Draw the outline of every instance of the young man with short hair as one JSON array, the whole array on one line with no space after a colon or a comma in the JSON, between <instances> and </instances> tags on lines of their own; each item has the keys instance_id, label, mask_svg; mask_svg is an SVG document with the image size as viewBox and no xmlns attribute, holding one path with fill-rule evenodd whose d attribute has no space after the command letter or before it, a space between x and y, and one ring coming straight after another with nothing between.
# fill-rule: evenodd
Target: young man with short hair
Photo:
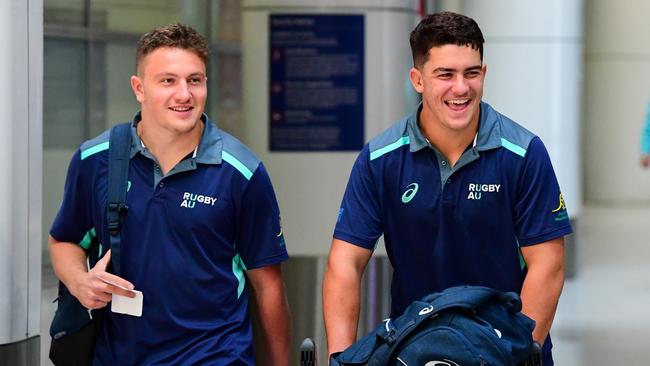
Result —
<instances>
[{"instance_id":1,"label":"young man with short hair","mask_svg":"<svg viewBox=\"0 0 650 366\"><path fill-rule=\"evenodd\" d=\"M449 12L439 12L425 17L413 31L410 37L414 66L410 71L410 80L416 91L422 95L422 101L417 110L370 141L360 153L351 172L336 226L323 286L324 308L329 353L341 351L355 341L360 307L359 292L362 275L378 239L383 233L387 252L394 270L391 292L392 302L391 317L400 315L408 304L433 292L457 285L480 285L520 293L523 303L523 312L537 322L532 338L543 345L544 366L552 365L549 331L563 285L563 236L572 232L567 213L547 151L539 138L481 101L487 68L483 61L483 35L475 21L465 16Z\"/></svg>"},{"instance_id":2,"label":"young man with short hair","mask_svg":"<svg viewBox=\"0 0 650 366\"><path fill-rule=\"evenodd\" d=\"M108 151L108 131L82 145L70 162L63 201L50 232L51 257L56 274L81 304L90 309L104 308L114 295L133 296L118 286L141 291L143 295L142 315L138 317L107 311L94 354L93 365L146 365L151 364L182 365L254 365L251 324L248 313L249 287L253 290L268 353L265 357L272 365L288 365L290 322L280 265L288 257L280 224L279 210L269 177L262 163L240 142L220 129L203 113L207 97L206 66L208 47L206 40L192 28L177 23L155 29L142 37L138 45L135 75L131 77L131 86L141 107L131 123L132 140L126 201L129 208L121 229L121 271L119 277L106 271L111 255L106 222ZM85 248L93 240L99 240L106 255L91 269L87 269Z\"/></svg>"}]
</instances>

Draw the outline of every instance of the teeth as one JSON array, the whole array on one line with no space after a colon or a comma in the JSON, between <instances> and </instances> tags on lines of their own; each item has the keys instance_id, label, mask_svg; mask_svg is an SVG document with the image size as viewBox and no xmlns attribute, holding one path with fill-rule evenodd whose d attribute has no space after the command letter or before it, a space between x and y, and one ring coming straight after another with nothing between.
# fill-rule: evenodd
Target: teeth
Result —
<instances>
[{"instance_id":1,"label":"teeth","mask_svg":"<svg viewBox=\"0 0 650 366\"><path fill-rule=\"evenodd\" d=\"M470 100L466 99L461 99L463 100L452 100L448 101L448 103L453 104L459 105L467 103Z\"/></svg>"},{"instance_id":2,"label":"teeth","mask_svg":"<svg viewBox=\"0 0 650 366\"><path fill-rule=\"evenodd\" d=\"M188 107L171 107L170 109L174 110L172 111L183 112L188 111L192 108Z\"/></svg>"}]
</instances>

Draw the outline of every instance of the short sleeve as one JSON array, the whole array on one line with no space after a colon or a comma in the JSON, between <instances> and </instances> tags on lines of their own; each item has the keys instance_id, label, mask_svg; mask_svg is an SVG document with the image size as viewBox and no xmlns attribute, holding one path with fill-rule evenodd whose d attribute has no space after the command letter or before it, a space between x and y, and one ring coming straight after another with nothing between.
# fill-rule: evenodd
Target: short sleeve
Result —
<instances>
[{"instance_id":1,"label":"short sleeve","mask_svg":"<svg viewBox=\"0 0 650 366\"><path fill-rule=\"evenodd\" d=\"M50 230L50 235L58 241L76 243L87 249L90 244L89 238L92 234L94 228L92 217L92 209L91 178L87 176L89 172L82 170L82 162L79 149L73 156L69 165L66 179L64 187L64 192L62 201L54 221Z\"/></svg>"},{"instance_id":2,"label":"short sleeve","mask_svg":"<svg viewBox=\"0 0 650 366\"><path fill-rule=\"evenodd\" d=\"M367 144L357 158L353 167L343 198L334 232L333 237L367 249L374 250L377 241L382 233L380 201L377 188L370 169L369 148Z\"/></svg>"},{"instance_id":3,"label":"short sleeve","mask_svg":"<svg viewBox=\"0 0 650 366\"><path fill-rule=\"evenodd\" d=\"M515 207L515 227L520 246L525 246L545 242L571 233L572 231L565 203L547 151L541 140L537 137L532 140L526 153L524 164L518 185L517 200Z\"/></svg>"},{"instance_id":4,"label":"short sleeve","mask_svg":"<svg viewBox=\"0 0 650 366\"><path fill-rule=\"evenodd\" d=\"M253 269L280 263L288 258L284 237L282 230L280 212L274 191L269 176L262 163L259 164L247 185L242 195L238 213L238 217L236 249L247 269Z\"/></svg>"}]
</instances>

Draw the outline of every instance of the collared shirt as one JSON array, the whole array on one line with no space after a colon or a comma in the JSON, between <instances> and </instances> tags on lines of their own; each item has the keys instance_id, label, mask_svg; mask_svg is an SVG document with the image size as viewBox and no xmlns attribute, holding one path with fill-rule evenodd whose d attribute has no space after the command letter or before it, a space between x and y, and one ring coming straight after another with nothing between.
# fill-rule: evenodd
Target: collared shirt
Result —
<instances>
[{"instance_id":1,"label":"collared shirt","mask_svg":"<svg viewBox=\"0 0 650 366\"><path fill-rule=\"evenodd\" d=\"M144 301L142 318L109 312L96 348L94 364L119 365L172 364L253 364L252 332L248 314L248 287L243 271L275 264L288 259L280 223L279 210L269 177L262 164L242 143L219 129L205 115L201 118L205 126L198 148L163 176L156 160L138 138L135 127L140 118L138 113L132 123L132 141L127 198L128 212L122 231L121 258L122 277L133 283L136 289L143 292ZM86 249L93 239L103 244L103 251L110 250L105 221L107 182L108 143L109 131L84 143L73 157L69 167L63 202L50 232L57 241L78 243Z\"/></svg>"},{"instance_id":2,"label":"collared shirt","mask_svg":"<svg viewBox=\"0 0 650 366\"><path fill-rule=\"evenodd\" d=\"M467 149L453 167L427 141L418 127L419 109L372 140L363 148L353 167L342 203L334 233L335 238L372 250L383 233L387 252L394 270L391 292L392 298L391 316L400 315L408 304L428 294L456 285L483 285L503 291L520 291L527 271L518 247L537 244L571 233L567 211L547 151L539 138L493 109L487 103L482 103L477 142Z\"/></svg>"}]
</instances>

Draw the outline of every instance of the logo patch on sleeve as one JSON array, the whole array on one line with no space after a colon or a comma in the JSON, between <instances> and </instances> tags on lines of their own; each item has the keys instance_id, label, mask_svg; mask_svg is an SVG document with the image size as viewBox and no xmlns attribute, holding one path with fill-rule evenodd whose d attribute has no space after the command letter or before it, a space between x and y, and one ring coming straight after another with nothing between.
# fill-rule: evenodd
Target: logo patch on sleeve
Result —
<instances>
[{"instance_id":1,"label":"logo patch on sleeve","mask_svg":"<svg viewBox=\"0 0 650 366\"><path fill-rule=\"evenodd\" d=\"M568 219L568 215L562 193L560 193L558 207L550 212L556 214L554 218L555 221L563 221Z\"/></svg>"}]
</instances>

